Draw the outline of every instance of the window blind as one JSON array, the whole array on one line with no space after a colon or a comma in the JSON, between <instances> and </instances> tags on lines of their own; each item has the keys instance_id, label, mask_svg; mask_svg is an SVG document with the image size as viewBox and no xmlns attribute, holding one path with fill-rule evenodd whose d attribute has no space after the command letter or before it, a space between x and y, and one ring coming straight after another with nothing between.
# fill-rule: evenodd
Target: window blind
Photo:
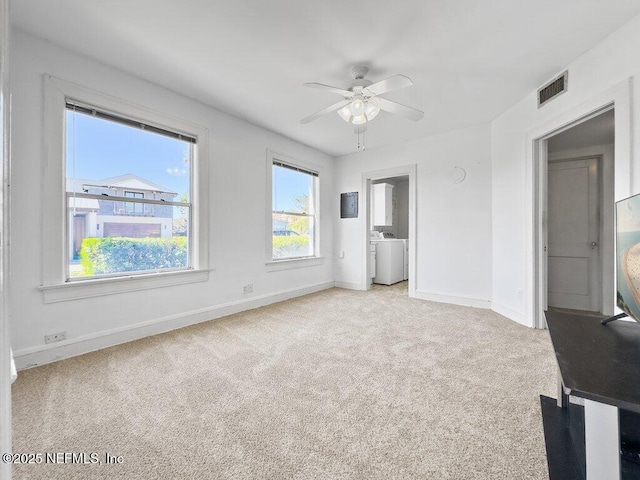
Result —
<instances>
[{"instance_id":1,"label":"window blind","mask_svg":"<svg viewBox=\"0 0 640 480\"><path fill-rule=\"evenodd\" d=\"M138 121L126 118L82 105L73 101L67 100L66 103L66 108L71 111L78 112L98 118L115 122L142 130L148 131L165 136L194 144L197 143L196 138L188 135L182 134Z\"/></svg>"},{"instance_id":2,"label":"window blind","mask_svg":"<svg viewBox=\"0 0 640 480\"><path fill-rule=\"evenodd\" d=\"M285 168L299 172L311 175L315 177L319 176L317 172L315 172L308 170L304 169L291 165L275 160L274 159L273 164L273 165Z\"/></svg>"}]
</instances>

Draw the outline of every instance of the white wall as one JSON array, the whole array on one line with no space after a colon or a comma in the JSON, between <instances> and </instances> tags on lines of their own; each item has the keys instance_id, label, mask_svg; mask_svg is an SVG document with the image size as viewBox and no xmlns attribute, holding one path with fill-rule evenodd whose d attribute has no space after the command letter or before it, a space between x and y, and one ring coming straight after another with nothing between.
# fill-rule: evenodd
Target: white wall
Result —
<instances>
[{"instance_id":1,"label":"white wall","mask_svg":"<svg viewBox=\"0 0 640 480\"><path fill-rule=\"evenodd\" d=\"M402 165L417 165L417 201L416 296L488 307L526 325L534 325L530 306L533 293L529 274L533 260L530 235L531 213L527 195L529 134L541 125L576 108L640 73L640 17L635 18L569 66L569 92L538 110L533 92L491 123L333 159L327 155L182 96L20 32L14 32L12 50L13 133L11 291L12 341L21 365L40 363L235 311L329 285L335 280L342 285L357 287L362 284L362 214L356 219L337 219L337 197L340 192L358 191L363 202L362 174ZM38 221L44 200L41 196L43 147L43 77L46 73L202 126L210 130L211 172L211 264L215 268L207 282L49 304L44 304L38 287L41 282L41 252L47 248L46 234ZM264 229L270 227L262 209L252 208L266 199L264 162L267 148L304 160L324 165L327 181L321 181L323 265L267 273L264 263ZM616 195L640 191L640 168L635 168L626 188L616 163ZM640 124L640 92L636 81L632 83L632 124ZM44 334L67 330L68 342L44 346ZM450 183L448 171L457 165L468 172L464 183ZM253 296L242 296L242 284L254 283ZM632 159L636 157L639 142L633 141ZM334 263L334 251L345 253Z\"/></svg>"},{"instance_id":2,"label":"white wall","mask_svg":"<svg viewBox=\"0 0 640 480\"><path fill-rule=\"evenodd\" d=\"M531 176L531 135L546 125L568 120L572 113L580 111L608 95L631 78L631 125L640 125L640 95L637 78L640 73L640 17L635 17L627 24L569 65L569 89L566 93L539 109L536 105L536 93L533 92L492 122L492 166L493 250L493 309L525 325L535 326L532 304L534 292L533 275L534 252L532 248ZM640 189L640 169L632 168L633 179L629 172L628 158L637 159L638 145L635 129L631 131L631 139L627 138L621 123L629 124L629 119L621 118L622 111L628 112L629 105L616 105L616 174L615 194L616 200ZM630 156L622 152L629 149L629 143L633 146Z\"/></svg>"},{"instance_id":3,"label":"white wall","mask_svg":"<svg viewBox=\"0 0 640 480\"><path fill-rule=\"evenodd\" d=\"M337 158L335 166L335 187L337 192L359 191L360 213L364 196L362 192L363 173L413 164L417 165L417 206L416 293L421 298L488 307L491 297L491 189L490 128L488 124L399 144L365 151ZM336 225L335 250L344 253L344 258L336 259L336 284L358 288L362 283L362 230L365 226L364 217L361 213L357 219L340 219ZM448 174L456 166L466 169L466 179L461 183L450 182Z\"/></svg>"},{"instance_id":4,"label":"white wall","mask_svg":"<svg viewBox=\"0 0 640 480\"><path fill-rule=\"evenodd\" d=\"M337 202L332 184L334 158L276 134L215 110L198 102L55 46L19 31L14 31L12 48L13 142L12 205L11 298L12 341L20 367L49 361L248 308L333 285L334 273L332 241ZM39 219L45 199L41 193L43 150L43 74L48 74L185 121L203 126L209 130L210 172L210 217L211 221L210 262L214 269L206 282L45 304L38 287L41 283L41 252L47 248L47 232L43 232ZM323 176L320 180L321 210L320 226L323 264L309 267L267 272L265 264L265 229L270 232L271 224L263 207L266 197L266 160L268 148L293 158L323 166ZM67 341L44 346L44 334L67 331ZM253 294L242 295L242 286L253 282Z\"/></svg>"}]
</instances>

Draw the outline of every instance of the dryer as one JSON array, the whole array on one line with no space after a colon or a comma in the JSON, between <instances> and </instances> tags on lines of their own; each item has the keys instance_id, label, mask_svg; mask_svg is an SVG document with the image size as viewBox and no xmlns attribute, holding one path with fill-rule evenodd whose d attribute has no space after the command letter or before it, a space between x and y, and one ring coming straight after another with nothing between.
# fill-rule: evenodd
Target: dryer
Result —
<instances>
[{"instance_id":1,"label":"dryer","mask_svg":"<svg viewBox=\"0 0 640 480\"><path fill-rule=\"evenodd\" d=\"M404 259L405 245L403 240L392 238L384 238L382 239L372 239L371 243L376 245L376 265L375 276L372 283L388 285L403 281L404 277Z\"/></svg>"}]
</instances>

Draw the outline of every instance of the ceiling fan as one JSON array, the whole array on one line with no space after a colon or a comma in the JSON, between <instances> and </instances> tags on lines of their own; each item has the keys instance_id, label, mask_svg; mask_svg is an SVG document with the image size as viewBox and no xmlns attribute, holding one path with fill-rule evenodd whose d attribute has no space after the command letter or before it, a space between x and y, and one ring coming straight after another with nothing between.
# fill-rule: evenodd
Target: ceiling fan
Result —
<instances>
[{"instance_id":1,"label":"ceiling fan","mask_svg":"<svg viewBox=\"0 0 640 480\"><path fill-rule=\"evenodd\" d=\"M374 119L381 110L415 121L422 120L424 112L392 101L379 96L401 88L412 86L413 82L407 77L399 74L378 82L374 83L364 78L369 70L365 67L352 67L353 80L346 90L318 83L305 83L304 86L328 91L342 96L343 100L301 120L302 125L308 123L325 114L337 111L343 120L354 125L356 133L363 133L366 129L366 123Z\"/></svg>"}]
</instances>

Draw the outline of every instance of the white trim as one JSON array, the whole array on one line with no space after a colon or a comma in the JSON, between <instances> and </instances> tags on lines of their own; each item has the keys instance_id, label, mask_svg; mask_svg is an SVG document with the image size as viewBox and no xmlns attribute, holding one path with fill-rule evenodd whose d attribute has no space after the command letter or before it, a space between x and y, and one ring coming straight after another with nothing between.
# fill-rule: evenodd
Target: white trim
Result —
<instances>
[{"instance_id":1,"label":"white trim","mask_svg":"<svg viewBox=\"0 0 640 480\"><path fill-rule=\"evenodd\" d=\"M275 261L267 262L266 265L267 272L278 271L298 268L302 268L320 265L324 265L324 257L307 257L303 258L286 259Z\"/></svg>"},{"instance_id":2,"label":"white trim","mask_svg":"<svg viewBox=\"0 0 640 480\"><path fill-rule=\"evenodd\" d=\"M266 149L266 199L265 203L266 209L265 248L265 264L268 271L282 270L317 265L318 263L311 262L312 259L323 259L322 254L321 236L320 234L322 227L320 220L321 214L320 181L328 181L323 176L324 166L306 161L299 160L271 149ZM272 240L273 236L272 225L273 206L272 205L272 169L274 160L311 172L318 173L314 180L315 189L314 196L314 256L302 259L291 259L273 260ZM282 267L275 267L282 262ZM295 263L302 260L302 263Z\"/></svg>"},{"instance_id":3,"label":"white trim","mask_svg":"<svg viewBox=\"0 0 640 480\"><path fill-rule=\"evenodd\" d=\"M338 288L346 289L350 290L363 291L362 285L360 283L346 282L336 281L335 283L335 287Z\"/></svg>"},{"instance_id":4,"label":"white trim","mask_svg":"<svg viewBox=\"0 0 640 480\"><path fill-rule=\"evenodd\" d=\"M363 225L361 241L362 249L362 264L360 290L370 290L369 259L370 252L369 248L370 238L370 209L371 181L409 175L409 230L408 234L409 246L409 264L408 297L416 297L416 277L417 269L416 264L417 254L416 250L417 246L417 164L411 164L375 171L362 173L362 186L361 213L363 220L361 224Z\"/></svg>"},{"instance_id":5,"label":"white trim","mask_svg":"<svg viewBox=\"0 0 640 480\"><path fill-rule=\"evenodd\" d=\"M546 284L543 278L544 247L545 243L542 221L543 196L539 192L546 187L545 168L539 168L539 159L542 154L540 146L550 136L572 127L572 126L613 106L615 114L615 184L614 189L615 201L630 196L633 179L632 174L631 141L632 137L631 100L632 79L628 78L589 101L562 113L530 130L526 136L525 201L525 213L530 221L526 222L525 247L526 270L525 275L525 305L526 325L536 328L545 328L545 321L542 306L545 298Z\"/></svg>"},{"instance_id":6,"label":"white trim","mask_svg":"<svg viewBox=\"0 0 640 480\"><path fill-rule=\"evenodd\" d=\"M507 318L525 326L530 327L530 326L526 321L524 316L522 312L519 312L513 308L509 306L504 305L500 303L491 301L491 309L495 312Z\"/></svg>"},{"instance_id":7,"label":"white trim","mask_svg":"<svg viewBox=\"0 0 640 480\"><path fill-rule=\"evenodd\" d=\"M486 309L491 309L491 302L489 299L470 297L466 297L456 296L439 293L422 291L423 290L416 290L413 296L418 299L436 302Z\"/></svg>"},{"instance_id":8,"label":"white trim","mask_svg":"<svg viewBox=\"0 0 640 480\"><path fill-rule=\"evenodd\" d=\"M150 109L124 99L119 99L45 74L44 79L44 128L42 186L43 206L41 216L42 230L47 233L51 248L42 248L41 261L42 268L40 288L48 298L44 302L74 299L74 291L79 292L75 298L87 298L88 288L79 282L66 282L66 227L64 219L67 211L65 187L65 167L64 163L66 98L79 101L111 113L187 134L197 139L197 146L191 170L192 200L193 207L190 211L193 219L190 240L191 264L196 271L209 272L209 169L208 130L201 126ZM133 283L128 281L131 277L118 277L118 279L95 279L90 296L126 292ZM52 300L53 287L68 287L59 290L66 292L61 300ZM167 275L164 280L175 279L177 284L185 283L179 277ZM121 287L113 287L114 282L123 282ZM143 285L148 278L143 274L146 278L136 285ZM166 283L161 286L171 285Z\"/></svg>"},{"instance_id":9,"label":"white trim","mask_svg":"<svg viewBox=\"0 0 640 480\"><path fill-rule=\"evenodd\" d=\"M1 205L0 220L1 231L0 236L0 453L7 453L12 452L11 393L11 372L10 325L8 311L8 285L10 220L9 207L10 195L9 191L10 165L10 129L11 125L10 106L9 71L10 15L9 0L0 0L0 137L0 201ZM0 478L10 480L12 468L10 463L0 462Z\"/></svg>"},{"instance_id":10,"label":"white trim","mask_svg":"<svg viewBox=\"0 0 640 480\"><path fill-rule=\"evenodd\" d=\"M199 282L209 281L209 270L183 270L174 272L148 273L132 276L114 277L101 279L81 280L58 285L37 287L44 293L44 304L68 301L114 294L138 291Z\"/></svg>"},{"instance_id":11,"label":"white trim","mask_svg":"<svg viewBox=\"0 0 640 480\"><path fill-rule=\"evenodd\" d=\"M30 368L128 342L195 324L242 312L248 310L298 297L334 287L334 282L322 282L303 287L285 290L278 292L194 310L100 332L89 334L53 344L43 345L27 348L14 352L18 369Z\"/></svg>"}]
</instances>

